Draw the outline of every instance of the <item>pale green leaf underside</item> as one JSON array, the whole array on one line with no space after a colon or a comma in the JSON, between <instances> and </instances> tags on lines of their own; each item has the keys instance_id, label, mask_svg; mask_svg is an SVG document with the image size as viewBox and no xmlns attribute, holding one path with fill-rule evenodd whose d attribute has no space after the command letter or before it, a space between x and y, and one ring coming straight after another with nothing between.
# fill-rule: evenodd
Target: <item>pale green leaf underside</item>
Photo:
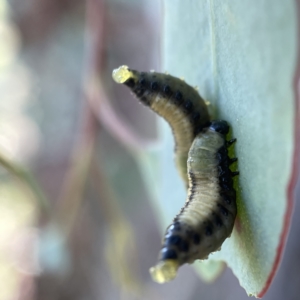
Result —
<instances>
[{"instance_id":1,"label":"pale green leaf underside","mask_svg":"<svg viewBox=\"0 0 300 300\"><path fill-rule=\"evenodd\" d=\"M163 69L176 76L183 76L189 84L198 85L202 96L211 102L216 116L226 120L232 125L233 135L238 141L235 148L236 154L239 158L238 167L240 171L238 194L238 216L236 225L231 238L226 240L221 251L210 256L215 260L223 260L229 265L248 294L258 295L263 289L273 267L287 205L286 191L290 176L292 164L294 117L294 97L292 85L296 62L296 9L294 1L244 1L237 0L225 1L192 1L166 0L164 10L165 15L163 48L164 60ZM157 187L159 199L156 203L162 227L167 226L185 202L185 191L174 167L173 154L173 140L170 130L166 124L162 124L161 129L163 149L157 157L161 164L157 167L160 174ZM196 267L201 268L199 262Z\"/></svg>"}]
</instances>

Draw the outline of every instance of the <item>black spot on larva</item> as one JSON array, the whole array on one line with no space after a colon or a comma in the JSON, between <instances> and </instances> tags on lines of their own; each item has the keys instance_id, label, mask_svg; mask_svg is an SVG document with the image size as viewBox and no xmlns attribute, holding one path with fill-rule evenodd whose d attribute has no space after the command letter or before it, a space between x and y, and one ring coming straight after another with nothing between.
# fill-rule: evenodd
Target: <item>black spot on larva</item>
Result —
<instances>
[{"instance_id":1,"label":"black spot on larva","mask_svg":"<svg viewBox=\"0 0 300 300\"><path fill-rule=\"evenodd\" d=\"M222 177L225 173L226 169L224 165L219 165L218 168L218 173L219 177Z\"/></svg>"},{"instance_id":2,"label":"black spot on larva","mask_svg":"<svg viewBox=\"0 0 300 300\"><path fill-rule=\"evenodd\" d=\"M230 184L232 183L232 179L231 175L229 171L226 171L222 172L220 177L219 177L221 181L223 181L225 183Z\"/></svg>"},{"instance_id":3,"label":"black spot on larva","mask_svg":"<svg viewBox=\"0 0 300 300\"><path fill-rule=\"evenodd\" d=\"M218 204L218 206L220 210L220 212L223 214L221 215L228 216L228 211L225 207L220 204Z\"/></svg>"},{"instance_id":4,"label":"black spot on larva","mask_svg":"<svg viewBox=\"0 0 300 300\"><path fill-rule=\"evenodd\" d=\"M215 223L217 227L222 227L223 223L220 217L218 216L216 216L215 219Z\"/></svg>"},{"instance_id":5,"label":"black spot on larva","mask_svg":"<svg viewBox=\"0 0 300 300\"><path fill-rule=\"evenodd\" d=\"M220 180L224 182L227 181L227 178L230 173L226 169L223 165L219 165L218 167L219 175L220 176L218 176Z\"/></svg>"},{"instance_id":6,"label":"black spot on larva","mask_svg":"<svg viewBox=\"0 0 300 300\"><path fill-rule=\"evenodd\" d=\"M183 97L181 92L177 91L174 96L174 100L173 98L175 104L180 105L183 101Z\"/></svg>"},{"instance_id":7,"label":"black spot on larva","mask_svg":"<svg viewBox=\"0 0 300 300\"><path fill-rule=\"evenodd\" d=\"M194 107L192 102L189 100L185 101L185 102L183 106L183 110L186 111L184 112L188 114L192 112Z\"/></svg>"},{"instance_id":8,"label":"black spot on larva","mask_svg":"<svg viewBox=\"0 0 300 300\"><path fill-rule=\"evenodd\" d=\"M217 158L220 163L223 159L223 158L222 154L218 152L217 154Z\"/></svg>"},{"instance_id":9,"label":"black spot on larva","mask_svg":"<svg viewBox=\"0 0 300 300\"><path fill-rule=\"evenodd\" d=\"M230 190L232 189L233 182L231 177L232 176L224 174L226 175L223 175L225 176L219 177L219 181L220 185L223 189Z\"/></svg>"},{"instance_id":10,"label":"black spot on larva","mask_svg":"<svg viewBox=\"0 0 300 300\"><path fill-rule=\"evenodd\" d=\"M232 203L232 201L230 197L231 196L225 195L223 195L222 198L224 199L225 203L230 204Z\"/></svg>"},{"instance_id":11,"label":"black spot on larva","mask_svg":"<svg viewBox=\"0 0 300 300\"><path fill-rule=\"evenodd\" d=\"M162 260L171 259L177 259L177 254L175 250L166 248L163 248L161 251L161 258Z\"/></svg>"},{"instance_id":12,"label":"black spot on larva","mask_svg":"<svg viewBox=\"0 0 300 300\"><path fill-rule=\"evenodd\" d=\"M195 232L191 229L187 229L185 232L185 233L188 238L192 238L192 237L194 233Z\"/></svg>"},{"instance_id":13,"label":"black spot on larva","mask_svg":"<svg viewBox=\"0 0 300 300\"><path fill-rule=\"evenodd\" d=\"M225 182L220 182L220 186L223 190L228 191L230 191L232 189L232 185L229 185Z\"/></svg>"},{"instance_id":14,"label":"black spot on larva","mask_svg":"<svg viewBox=\"0 0 300 300\"><path fill-rule=\"evenodd\" d=\"M139 83L141 86L145 86L146 84L146 79L145 78L141 78L139 81Z\"/></svg>"},{"instance_id":15,"label":"black spot on larva","mask_svg":"<svg viewBox=\"0 0 300 300\"><path fill-rule=\"evenodd\" d=\"M227 154L228 156L228 152L226 147L224 146L223 146L218 150L217 155L217 156L219 163L224 163L222 162L227 161L228 157Z\"/></svg>"},{"instance_id":16,"label":"black spot on larva","mask_svg":"<svg viewBox=\"0 0 300 300\"><path fill-rule=\"evenodd\" d=\"M181 227L180 222L176 221L168 228L168 231L180 231L181 229Z\"/></svg>"},{"instance_id":17,"label":"black spot on larva","mask_svg":"<svg viewBox=\"0 0 300 300\"><path fill-rule=\"evenodd\" d=\"M144 94L145 93L145 89L141 88L139 88L135 90L135 95L136 93L137 97L141 98Z\"/></svg>"},{"instance_id":18,"label":"black spot on larva","mask_svg":"<svg viewBox=\"0 0 300 300\"><path fill-rule=\"evenodd\" d=\"M227 190L223 192L225 193L226 191L227 193L231 191L233 188L233 183L231 174L229 168L225 171L220 172L219 177L219 184L222 190Z\"/></svg>"},{"instance_id":19,"label":"black spot on larva","mask_svg":"<svg viewBox=\"0 0 300 300\"><path fill-rule=\"evenodd\" d=\"M197 245L200 243L200 235L196 233L193 235L193 242L196 246Z\"/></svg>"},{"instance_id":20,"label":"black spot on larva","mask_svg":"<svg viewBox=\"0 0 300 300\"><path fill-rule=\"evenodd\" d=\"M191 118L193 122L193 123L197 123L200 119L200 113L198 112L194 112L191 117Z\"/></svg>"},{"instance_id":21,"label":"black spot on larva","mask_svg":"<svg viewBox=\"0 0 300 300\"><path fill-rule=\"evenodd\" d=\"M166 95L170 95L171 94L171 90L170 86L166 85L163 87L163 91Z\"/></svg>"},{"instance_id":22,"label":"black spot on larva","mask_svg":"<svg viewBox=\"0 0 300 300\"><path fill-rule=\"evenodd\" d=\"M149 106L150 106L151 102L149 99L149 97L146 97L144 96L140 98L141 101L144 105Z\"/></svg>"},{"instance_id":23,"label":"black spot on larva","mask_svg":"<svg viewBox=\"0 0 300 300\"><path fill-rule=\"evenodd\" d=\"M179 250L185 252L187 252L189 249L189 245L187 241L182 241L179 247Z\"/></svg>"},{"instance_id":24,"label":"black spot on larva","mask_svg":"<svg viewBox=\"0 0 300 300\"><path fill-rule=\"evenodd\" d=\"M124 82L125 85L131 88L133 88L135 86L135 82L133 78L129 78L128 80Z\"/></svg>"},{"instance_id":25,"label":"black spot on larva","mask_svg":"<svg viewBox=\"0 0 300 300\"><path fill-rule=\"evenodd\" d=\"M159 87L158 82L155 81L151 83L151 88L153 91L157 91Z\"/></svg>"},{"instance_id":26,"label":"black spot on larva","mask_svg":"<svg viewBox=\"0 0 300 300\"><path fill-rule=\"evenodd\" d=\"M205 229L205 235L207 236L211 236L213 233L213 228L212 230L211 226L206 226Z\"/></svg>"},{"instance_id":27,"label":"black spot on larva","mask_svg":"<svg viewBox=\"0 0 300 300\"><path fill-rule=\"evenodd\" d=\"M173 235L169 237L165 240L165 245L173 245L180 246L181 242L182 244L182 239L181 237L176 235Z\"/></svg>"}]
</instances>

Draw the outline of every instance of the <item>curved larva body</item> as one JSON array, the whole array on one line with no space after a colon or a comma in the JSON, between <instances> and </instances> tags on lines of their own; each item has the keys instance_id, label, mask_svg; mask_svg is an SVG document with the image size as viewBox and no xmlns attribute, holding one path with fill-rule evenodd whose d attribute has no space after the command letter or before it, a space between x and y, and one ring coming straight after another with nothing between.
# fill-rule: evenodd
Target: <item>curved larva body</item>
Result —
<instances>
[{"instance_id":1,"label":"curved larva body","mask_svg":"<svg viewBox=\"0 0 300 300\"><path fill-rule=\"evenodd\" d=\"M176 145L175 152L175 160L178 171L185 182L188 183L187 172L187 164L188 152L193 142L195 137L202 129L208 125L210 120L206 104L195 89L180 79L169 75L153 72L146 73L128 69L128 66L122 66L118 69L114 70L113 75L114 80L119 83L123 83L128 86L141 102L149 107L158 114L162 116L171 126L174 136Z\"/></svg>"},{"instance_id":2,"label":"curved larva body","mask_svg":"<svg viewBox=\"0 0 300 300\"><path fill-rule=\"evenodd\" d=\"M197 135L190 149L187 163L188 167L189 183L188 195L185 205L174 219L172 224L168 227L160 254L158 265L150 270L155 281L162 283L173 279L176 275L178 267L185 263L191 263L198 259L206 259L209 254L219 249L224 241L231 233L233 228L237 210L236 205L236 195L233 186L232 176L237 174L230 171L229 165L237 159L232 160L228 157L227 148L228 143L225 138L225 134L217 132L215 124L221 122L228 127L227 123L223 121L217 121Z\"/></svg>"}]
</instances>

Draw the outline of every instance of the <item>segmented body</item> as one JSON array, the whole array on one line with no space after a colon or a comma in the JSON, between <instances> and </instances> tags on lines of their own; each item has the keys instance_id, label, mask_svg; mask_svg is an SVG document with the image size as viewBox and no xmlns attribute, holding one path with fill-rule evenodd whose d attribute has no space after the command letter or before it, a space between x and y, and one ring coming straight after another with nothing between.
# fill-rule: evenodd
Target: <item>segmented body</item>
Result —
<instances>
[{"instance_id":1,"label":"segmented body","mask_svg":"<svg viewBox=\"0 0 300 300\"><path fill-rule=\"evenodd\" d=\"M187 169L189 177L189 186L187 199L184 206L171 224L167 229L160 254L158 265L151 270L154 279L159 282L165 282L171 280L176 275L176 271L179 266L185 263L191 263L198 259L206 259L210 253L218 250L224 241L231 233L233 228L237 210L236 203L236 193L233 187L233 182L232 177L238 173L230 172L229 165L237 160L228 158L227 146L231 143L226 142L226 134L228 133L229 127L225 121L215 121L207 128L197 135L190 149L187 164Z\"/></svg>"},{"instance_id":2,"label":"segmented body","mask_svg":"<svg viewBox=\"0 0 300 300\"><path fill-rule=\"evenodd\" d=\"M187 165L188 153L196 135L205 127L209 124L210 119L206 104L199 94L194 88L187 84L182 80L173 76L154 72L140 72L130 69L126 66L122 66L113 72L113 77L118 83L122 83L129 87L139 100L165 119L171 126L175 140L175 162L180 175L186 184L188 184L187 169Z\"/></svg>"}]
</instances>

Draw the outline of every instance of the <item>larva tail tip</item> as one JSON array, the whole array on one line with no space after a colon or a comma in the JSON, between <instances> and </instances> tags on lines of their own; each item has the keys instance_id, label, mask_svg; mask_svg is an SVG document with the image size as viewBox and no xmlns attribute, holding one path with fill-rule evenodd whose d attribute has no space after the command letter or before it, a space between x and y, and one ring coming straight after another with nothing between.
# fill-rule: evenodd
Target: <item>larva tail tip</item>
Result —
<instances>
[{"instance_id":1,"label":"larva tail tip","mask_svg":"<svg viewBox=\"0 0 300 300\"><path fill-rule=\"evenodd\" d=\"M126 81L130 78L133 77L133 73L128 69L128 66L124 65L118 68L113 70L112 75L113 78L115 82L120 83L120 84L125 82Z\"/></svg>"},{"instance_id":2,"label":"larva tail tip","mask_svg":"<svg viewBox=\"0 0 300 300\"><path fill-rule=\"evenodd\" d=\"M179 265L177 261L176 260L168 259L170 260L165 260L160 262L149 270L153 280L158 283L162 284L170 281L174 279L176 276Z\"/></svg>"}]
</instances>

